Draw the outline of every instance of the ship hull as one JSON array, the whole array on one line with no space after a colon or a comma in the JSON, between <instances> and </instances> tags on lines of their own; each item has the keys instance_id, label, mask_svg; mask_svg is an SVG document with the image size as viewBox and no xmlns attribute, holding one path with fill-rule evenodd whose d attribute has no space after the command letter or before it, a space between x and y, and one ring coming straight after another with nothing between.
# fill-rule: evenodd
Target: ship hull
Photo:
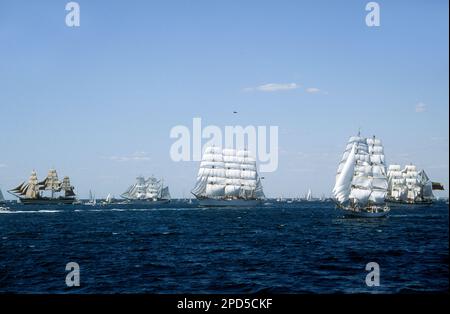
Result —
<instances>
[{"instance_id":1,"label":"ship hull","mask_svg":"<svg viewBox=\"0 0 450 314\"><path fill-rule=\"evenodd\" d=\"M58 198L46 198L42 197L42 198L33 199L27 198L19 198L21 203L24 205L70 205L75 203L77 199L71 198L66 198L62 197Z\"/></svg>"},{"instance_id":2,"label":"ship hull","mask_svg":"<svg viewBox=\"0 0 450 314\"><path fill-rule=\"evenodd\" d=\"M169 200L161 200L145 199L143 200L128 200L124 203L126 204L135 205L148 205L155 206L169 203L171 201Z\"/></svg>"},{"instance_id":3,"label":"ship hull","mask_svg":"<svg viewBox=\"0 0 450 314\"><path fill-rule=\"evenodd\" d=\"M210 199L198 199L198 202L199 206L204 207L252 207L257 206L261 204L261 200L256 200L232 199L228 200Z\"/></svg>"},{"instance_id":4,"label":"ship hull","mask_svg":"<svg viewBox=\"0 0 450 314\"><path fill-rule=\"evenodd\" d=\"M388 198L387 203L395 205L432 205L434 201L430 200L412 201L413 202L400 200L389 199Z\"/></svg>"},{"instance_id":5,"label":"ship hull","mask_svg":"<svg viewBox=\"0 0 450 314\"><path fill-rule=\"evenodd\" d=\"M337 207L343 212L345 216L351 217L372 218L379 218L387 216L390 211L390 207L377 208L379 209L375 211L367 209L357 210L351 207Z\"/></svg>"}]
</instances>

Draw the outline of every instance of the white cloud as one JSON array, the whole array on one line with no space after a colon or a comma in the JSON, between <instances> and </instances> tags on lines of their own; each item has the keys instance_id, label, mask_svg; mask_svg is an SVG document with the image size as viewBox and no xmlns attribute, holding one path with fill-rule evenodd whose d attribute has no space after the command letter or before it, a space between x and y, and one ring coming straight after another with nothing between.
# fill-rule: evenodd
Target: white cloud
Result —
<instances>
[{"instance_id":1,"label":"white cloud","mask_svg":"<svg viewBox=\"0 0 450 314\"><path fill-rule=\"evenodd\" d=\"M148 153L144 152L136 152L132 154L127 156L111 156L107 158L114 161L124 162L129 161L147 161L151 160L150 156L148 156Z\"/></svg>"},{"instance_id":2,"label":"white cloud","mask_svg":"<svg viewBox=\"0 0 450 314\"><path fill-rule=\"evenodd\" d=\"M420 102L416 105L415 110L415 112L420 113L426 111L426 107L427 105L421 102Z\"/></svg>"},{"instance_id":3,"label":"white cloud","mask_svg":"<svg viewBox=\"0 0 450 314\"><path fill-rule=\"evenodd\" d=\"M0 168L5 168L8 166L5 164L0 163Z\"/></svg>"},{"instance_id":4,"label":"white cloud","mask_svg":"<svg viewBox=\"0 0 450 314\"><path fill-rule=\"evenodd\" d=\"M300 87L298 84L294 83L269 83L267 84L262 85L255 87L253 87L245 88L244 91L253 91L270 92L283 91L296 89Z\"/></svg>"},{"instance_id":5,"label":"white cloud","mask_svg":"<svg viewBox=\"0 0 450 314\"><path fill-rule=\"evenodd\" d=\"M309 93L313 94L315 93L319 93L321 90L318 88L312 87L310 87L306 89L306 92Z\"/></svg>"}]
</instances>

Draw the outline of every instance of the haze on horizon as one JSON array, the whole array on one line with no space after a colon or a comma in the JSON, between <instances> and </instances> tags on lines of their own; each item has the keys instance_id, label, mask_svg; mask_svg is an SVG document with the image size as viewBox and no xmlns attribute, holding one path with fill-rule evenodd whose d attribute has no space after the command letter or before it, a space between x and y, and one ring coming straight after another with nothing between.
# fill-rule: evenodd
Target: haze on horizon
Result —
<instances>
[{"instance_id":1,"label":"haze on horizon","mask_svg":"<svg viewBox=\"0 0 450 314\"><path fill-rule=\"evenodd\" d=\"M448 197L449 147L448 1L377 1L381 8L381 26L369 28L365 23L367 1L245 1L135 1L77 1L81 8L81 27L70 28L65 25L65 1L34 2L5 0L0 2L0 186L6 198L13 199L5 192L27 179L34 168L42 180L50 167L56 168L60 177L69 175L79 198L86 198L90 189L100 198L110 193L119 196L139 175L163 177L173 197L188 197L195 183L199 162L172 162L169 149L175 140L169 137L171 128L178 125L192 126L193 118L201 117L203 126L279 126L279 158L277 171L263 174L264 191L268 197L302 197L310 187L315 196L330 195L337 167L348 138L360 131L365 136L375 135L383 140L387 163L414 164L424 169L432 180L443 183L446 190L434 194Z\"/></svg>"}]
</instances>

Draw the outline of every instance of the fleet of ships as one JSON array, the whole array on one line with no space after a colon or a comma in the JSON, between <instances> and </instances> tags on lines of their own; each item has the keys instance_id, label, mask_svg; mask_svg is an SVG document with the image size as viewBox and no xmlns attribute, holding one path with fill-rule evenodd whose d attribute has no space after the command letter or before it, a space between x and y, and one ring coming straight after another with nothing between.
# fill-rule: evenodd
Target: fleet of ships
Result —
<instances>
[{"instance_id":1,"label":"fleet of ships","mask_svg":"<svg viewBox=\"0 0 450 314\"><path fill-rule=\"evenodd\" d=\"M375 137L367 138L359 134L349 138L337 171L335 185L332 191L333 199L327 199L324 195L319 199L313 197L310 189L304 198L285 200L281 198L276 199L277 202L316 201L334 201L337 207L349 215L367 217L383 217L390 211L390 204L431 204L435 199L432 190L444 190L442 184L431 181L423 169L419 171L413 164L402 167L396 164L386 166L383 146L381 140ZM195 186L191 191L200 206L212 207L221 206L254 206L260 204L265 198L261 178L258 173L255 160L247 150L224 149L212 146L205 149L200 165ZM55 169L50 169L45 179L39 182L37 173L33 170L28 180L7 192L17 197L22 204L78 204L83 203L77 198L68 176L60 180ZM155 205L170 202L171 198L168 186L164 185L164 180L152 176L146 179L140 175L133 184L121 195L121 199L114 199L110 194L101 204L121 203L130 204L150 204ZM98 204L91 190L89 200L82 204L88 205ZM0 189L0 205L6 203Z\"/></svg>"}]
</instances>

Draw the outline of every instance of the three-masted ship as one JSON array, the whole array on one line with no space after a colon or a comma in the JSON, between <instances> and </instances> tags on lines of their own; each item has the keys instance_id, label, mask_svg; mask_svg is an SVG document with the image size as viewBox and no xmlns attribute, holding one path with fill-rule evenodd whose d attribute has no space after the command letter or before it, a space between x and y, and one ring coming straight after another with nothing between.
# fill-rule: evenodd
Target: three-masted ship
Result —
<instances>
[{"instance_id":1,"label":"three-masted ship","mask_svg":"<svg viewBox=\"0 0 450 314\"><path fill-rule=\"evenodd\" d=\"M160 180L152 176L147 179L141 176L136 178L136 182L127 189L121 196L122 198L126 199L129 203L152 204L157 204L170 202L171 197L168 186L165 186L163 179Z\"/></svg>"},{"instance_id":2,"label":"three-masted ship","mask_svg":"<svg viewBox=\"0 0 450 314\"><path fill-rule=\"evenodd\" d=\"M419 205L427 205L432 204L435 199L433 192L433 190L444 190L442 184L436 182L432 182L424 170L418 171L416 165L410 164L401 169L401 165L390 165L387 172L389 186L387 196L387 201L391 203Z\"/></svg>"},{"instance_id":3,"label":"three-masted ship","mask_svg":"<svg viewBox=\"0 0 450 314\"><path fill-rule=\"evenodd\" d=\"M212 146L205 149L200 166L195 187L191 192L197 199L200 206L257 206L265 197L261 181L257 171L256 161L247 150L224 149Z\"/></svg>"},{"instance_id":4,"label":"three-masted ship","mask_svg":"<svg viewBox=\"0 0 450 314\"><path fill-rule=\"evenodd\" d=\"M341 161L339 165L336 177L336 182L333 191L334 197L338 208L344 210L346 214L362 217L381 217L386 215L390 210L385 200L388 188L388 184L386 172L384 150L380 139L363 137L359 135L350 137Z\"/></svg>"},{"instance_id":5,"label":"three-masted ship","mask_svg":"<svg viewBox=\"0 0 450 314\"><path fill-rule=\"evenodd\" d=\"M59 179L55 169L50 169L47 176L43 181L39 181L35 170L33 170L29 179L28 182L24 182L15 188L7 192L19 198L20 202L23 204L39 205L58 204L73 204L76 200L76 196L74 192L74 188L71 184L69 177L65 176L61 182Z\"/></svg>"}]
</instances>

